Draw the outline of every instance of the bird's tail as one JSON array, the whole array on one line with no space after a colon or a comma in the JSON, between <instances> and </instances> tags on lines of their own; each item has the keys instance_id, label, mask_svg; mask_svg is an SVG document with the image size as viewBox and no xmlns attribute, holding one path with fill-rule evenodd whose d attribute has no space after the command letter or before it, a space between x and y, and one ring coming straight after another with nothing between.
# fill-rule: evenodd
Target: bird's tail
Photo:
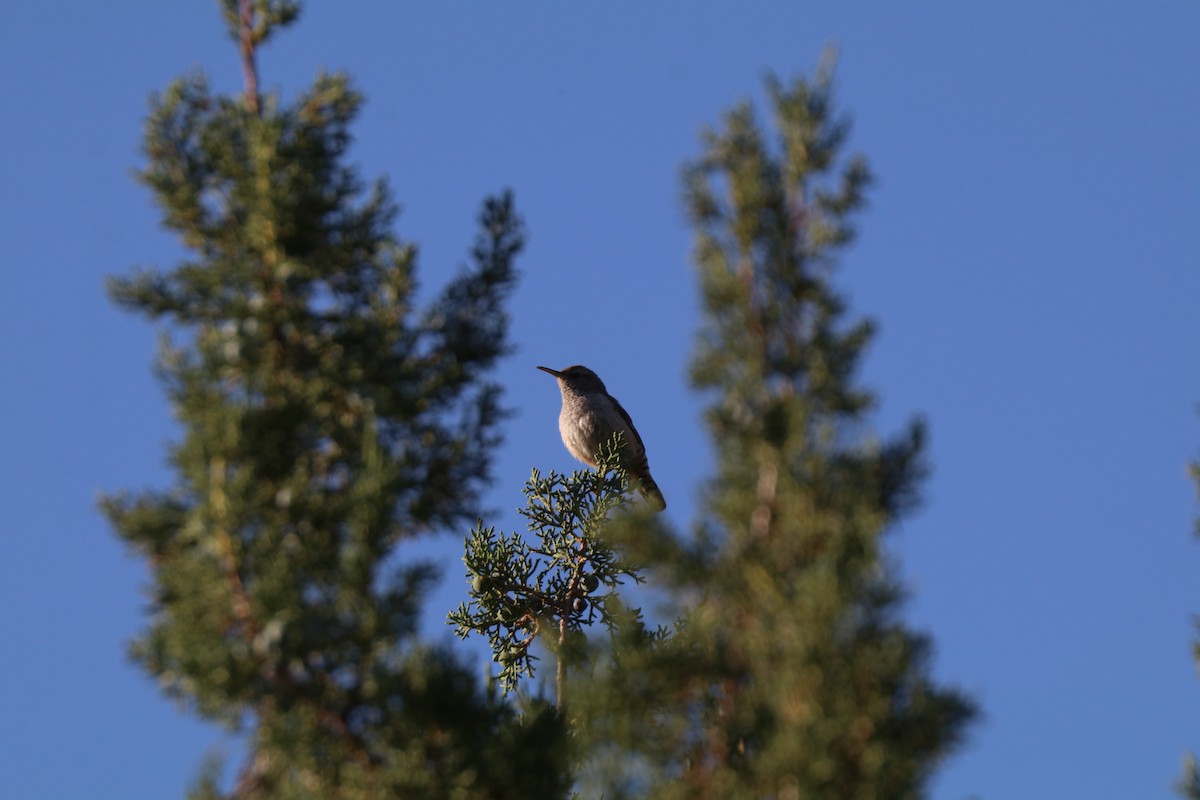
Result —
<instances>
[{"instance_id":1,"label":"bird's tail","mask_svg":"<svg viewBox=\"0 0 1200 800\"><path fill-rule=\"evenodd\" d=\"M632 488L636 489L655 506L657 511L663 511L666 507L666 501L661 491L654 480L651 474L644 448L639 447L632 459L627 449L622 455L622 459L626 475ZM642 444L639 437L636 444ZM636 430L632 434L637 437Z\"/></svg>"},{"instance_id":2,"label":"bird's tail","mask_svg":"<svg viewBox=\"0 0 1200 800\"><path fill-rule=\"evenodd\" d=\"M655 505L658 511L663 511L666 507L666 502L664 497L649 471L647 464L642 469L629 473L635 486L642 495Z\"/></svg>"}]
</instances>

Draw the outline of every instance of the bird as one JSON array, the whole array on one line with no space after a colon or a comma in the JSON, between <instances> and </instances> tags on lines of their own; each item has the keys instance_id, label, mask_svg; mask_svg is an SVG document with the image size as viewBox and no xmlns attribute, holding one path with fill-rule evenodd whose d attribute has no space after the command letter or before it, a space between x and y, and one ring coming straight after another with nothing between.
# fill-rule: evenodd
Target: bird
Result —
<instances>
[{"instance_id":1,"label":"bird","mask_svg":"<svg viewBox=\"0 0 1200 800\"><path fill-rule=\"evenodd\" d=\"M622 432L625 444L622 464L635 487L662 512L666 506L665 498L650 473L644 444L629 415L616 399L609 394L603 382L593 370L581 365L574 365L560 371L543 366L536 368L555 377L562 396L562 406L559 418L559 429L564 445L574 458L593 468L597 467L596 456L602 444L610 440L617 431Z\"/></svg>"}]
</instances>

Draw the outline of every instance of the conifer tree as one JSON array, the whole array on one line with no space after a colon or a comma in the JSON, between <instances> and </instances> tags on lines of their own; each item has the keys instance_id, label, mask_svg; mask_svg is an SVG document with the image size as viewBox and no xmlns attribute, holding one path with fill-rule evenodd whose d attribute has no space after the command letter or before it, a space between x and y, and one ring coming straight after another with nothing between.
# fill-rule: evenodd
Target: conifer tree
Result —
<instances>
[{"instance_id":1,"label":"conifer tree","mask_svg":"<svg viewBox=\"0 0 1200 800\"><path fill-rule=\"evenodd\" d=\"M625 607L616 591L623 582L641 582L637 566L627 562L604 536L616 518L628 520L628 479L619 461L623 434L617 434L596 453L597 468L564 475L553 471L543 476L536 468L525 487L526 507L520 510L532 536L501 533L480 523L467 538L464 556L471 597L447 618L463 639L473 632L487 636L495 660L501 667L498 678L506 692L515 689L522 678L534 678L538 639L554 658L554 702L561 712L566 702L567 677L589 650L585 629L602 625L612 634L622 624L637 624L640 611Z\"/></svg>"},{"instance_id":2,"label":"conifer tree","mask_svg":"<svg viewBox=\"0 0 1200 800\"><path fill-rule=\"evenodd\" d=\"M812 79L766 82L775 125L764 131L749 103L740 104L704 135L704 154L685 170L685 197L693 225L704 315L691 370L693 382L709 399L706 420L718 455L716 474L706 485L697 546L684 548L649 530L625 540L673 591L681 618L675 634L662 640L627 639L617 645L617 668L595 673L587 702L575 708L606 759L592 768L607 797L714 798L920 798L934 767L959 743L975 711L969 698L930 677L930 640L906 627L898 615L904 595L885 554L884 535L915 506L923 465L924 426L915 420L899 436L879 442L868 427L875 396L856 383L856 370L875 329L869 321L852 319L832 280L839 256L855 236L854 217L864 203L871 176L864 158L844 154L850 124L833 107L831 59L825 59Z\"/></svg>"},{"instance_id":3,"label":"conifer tree","mask_svg":"<svg viewBox=\"0 0 1200 800\"><path fill-rule=\"evenodd\" d=\"M508 349L505 304L524 234L508 194L485 201L470 263L424 309L415 305L416 249L390 232L397 210L383 181L367 186L344 161L361 98L344 75L324 75L291 103L258 89L257 48L298 16L299 6L287 0L222 0L230 32L240 51L246 90L240 97L213 95L202 76L184 77L151 102L141 175L191 256L171 270L146 269L110 282L119 305L165 324L158 369L183 432L169 454L176 481L168 490L113 493L101 502L117 533L150 566L150 622L133 646L133 656L170 694L204 717L244 730L250 756L226 794L211 776L200 780L194 796L243 798L556 797L567 791L559 757L562 730L551 708L519 716L481 688L450 654L416 639L417 618L432 568L404 560L404 542L424 532L461 528L475 519L504 410L487 372Z\"/></svg>"},{"instance_id":4,"label":"conifer tree","mask_svg":"<svg viewBox=\"0 0 1200 800\"><path fill-rule=\"evenodd\" d=\"M1184 758L1183 773L1177 783L1176 787L1180 795L1191 800L1200 800L1200 765L1193 754L1189 754ZM1188 466L1189 475L1195 484L1198 496L1200 496L1200 460L1191 462ZM1200 641L1195 641L1193 645L1193 657L1197 664L1198 671L1200 671ZM1200 536L1200 520L1196 526L1195 532ZM1197 626L1200 630L1200 621Z\"/></svg>"}]
</instances>

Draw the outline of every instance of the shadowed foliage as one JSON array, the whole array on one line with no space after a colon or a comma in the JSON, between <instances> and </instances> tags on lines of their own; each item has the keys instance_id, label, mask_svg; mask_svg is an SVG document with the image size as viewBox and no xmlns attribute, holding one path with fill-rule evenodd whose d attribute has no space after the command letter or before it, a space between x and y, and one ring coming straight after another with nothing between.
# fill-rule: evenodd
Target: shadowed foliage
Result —
<instances>
[{"instance_id":1,"label":"shadowed foliage","mask_svg":"<svg viewBox=\"0 0 1200 800\"><path fill-rule=\"evenodd\" d=\"M567 790L555 761L562 729L551 710L532 708L523 716L482 689L448 651L423 645L414 636L422 598L434 574L430 566L404 559L404 543L419 534L464 525L477 516L504 412L488 371L509 348L504 302L515 281L514 262L525 236L509 194L485 200L470 262L424 307L416 304L416 249L390 232L397 210L383 181L367 185L345 161L361 98L343 75L323 75L293 102L257 94L256 47L299 14L296 3L258 1L224 4L248 81L242 97L215 96L199 74L183 78L151 101L140 176L190 255L171 270L144 269L109 283L118 304L164 324L158 369L183 433L169 454L176 481L168 490L112 493L101 502L118 535L146 559L151 571L149 625L133 645L133 656L169 693L203 716L246 731L249 754L235 785L223 794L211 776L200 780L195 795L248 798L503 797L559 796Z\"/></svg>"},{"instance_id":2,"label":"shadowed foliage","mask_svg":"<svg viewBox=\"0 0 1200 800\"><path fill-rule=\"evenodd\" d=\"M693 544L680 546L660 531L627 536L634 560L652 564L671 592L679 618L675 634L660 640L626 636L612 662L596 672L574 708L598 755L590 773L608 798L921 798L934 767L959 744L975 712L970 699L930 677L931 642L898 618L904 593L887 562L883 537L917 502L926 429L916 420L892 440L876 440L867 425L876 397L855 383L856 370L875 329L869 321L850 319L832 280L840 254L855 236L854 220L871 180L865 158L843 154L850 126L834 109L831 59L824 60L813 77L766 84L774 124L763 126L750 103L739 104L703 136L704 152L684 172L704 313L690 374L708 400L706 420L717 455L717 472L704 489L702 518Z\"/></svg>"}]
</instances>

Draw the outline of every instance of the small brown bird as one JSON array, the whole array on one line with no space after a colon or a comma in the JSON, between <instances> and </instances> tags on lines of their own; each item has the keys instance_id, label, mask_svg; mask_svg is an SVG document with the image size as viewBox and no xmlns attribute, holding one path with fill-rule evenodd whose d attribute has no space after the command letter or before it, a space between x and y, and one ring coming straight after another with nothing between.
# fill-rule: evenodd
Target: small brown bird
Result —
<instances>
[{"instance_id":1,"label":"small brown bird","mask_svg":"<svg viewBox=\"0 0 1200 800\"><path fill-rule=\"evenodd\" d=\"M617 431L622 432L625 443L623 465L631 481L638 490L661 510L665 510L666 502L650 473L644 445L629 415L614 397L609 395L603 382L593 371L577 364L560 371L543 366L537 368L555 377L562 395L562 406L559 418L559 429L564 444L573 457L593 468L597 466L596 455L602 444L610 440Z\"/></svg>"}]
</instances>

